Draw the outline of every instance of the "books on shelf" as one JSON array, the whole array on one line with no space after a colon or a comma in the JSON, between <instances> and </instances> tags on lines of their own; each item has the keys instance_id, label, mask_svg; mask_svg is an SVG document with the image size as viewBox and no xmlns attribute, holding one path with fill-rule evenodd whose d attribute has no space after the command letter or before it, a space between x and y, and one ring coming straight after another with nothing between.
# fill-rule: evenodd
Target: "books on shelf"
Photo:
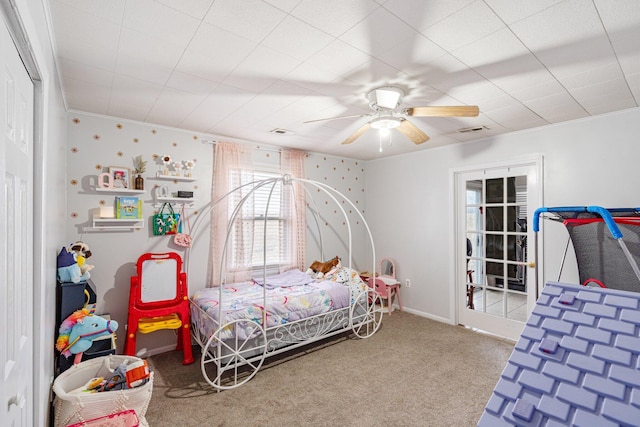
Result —
<instances>
[{"instance_id":1,"label":"books on shelf","mask_svg":"<svg viewBox=\"0 0 640 427\"><path fill-rule=\"evenodd\" d=\"M116 205L115 207L116 219L142 219L142 201L137 197L121 197L116 197Z\"/></svg>"}]
</instances>

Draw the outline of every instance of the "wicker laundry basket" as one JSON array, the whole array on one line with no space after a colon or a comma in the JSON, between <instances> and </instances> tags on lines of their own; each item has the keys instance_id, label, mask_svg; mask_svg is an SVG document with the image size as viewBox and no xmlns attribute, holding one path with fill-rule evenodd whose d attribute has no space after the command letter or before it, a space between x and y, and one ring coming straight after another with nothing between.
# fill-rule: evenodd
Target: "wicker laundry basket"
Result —
<instances>
[{"instance_id":1,"label":"wicker laundry basket","mask_svg":"<svg viewBox=\"0 0 640 427\"><path fill-rule=\"evenodd\" d=\"M142 360L134 356L116 355L109 355L88 360L73 366L56 378L52 387L55 394L54 407L54 427L64 427L75 423L84 422L107 415L115 414L129 410L134 410L138 417L140 426L148 426L145 416L152 395L153 379L153 372L150 373L150 377L148 382L138 387L124 390L115 390L95 393L79 392L92 378L102 377L109 378L115 369L123 363L131 363Z\"/></svg>"}]
</instances>

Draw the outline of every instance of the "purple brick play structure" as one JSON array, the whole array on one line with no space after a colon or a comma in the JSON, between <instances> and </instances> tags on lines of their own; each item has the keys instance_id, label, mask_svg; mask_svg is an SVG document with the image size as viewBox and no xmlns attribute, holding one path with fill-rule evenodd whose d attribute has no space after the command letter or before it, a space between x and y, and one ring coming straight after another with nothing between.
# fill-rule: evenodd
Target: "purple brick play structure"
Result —
<instances>
[{"instance_id":1,"label":"purple brick play structure","mask_svg":"<svg viewBox=\"0 0 640 427\"><path fill-rule=\"evenodd\" d=\"M513 426L640 426L640 293L616 289L607 289L549 282L543 289L519 339L478 423L482 427Z\"/></svg>"}]
</instances>

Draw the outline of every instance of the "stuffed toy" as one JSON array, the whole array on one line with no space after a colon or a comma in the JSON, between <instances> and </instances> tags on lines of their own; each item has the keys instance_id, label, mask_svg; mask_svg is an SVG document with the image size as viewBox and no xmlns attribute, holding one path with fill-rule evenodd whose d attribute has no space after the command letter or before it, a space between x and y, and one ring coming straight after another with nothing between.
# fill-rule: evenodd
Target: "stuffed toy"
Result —
<instances>
[{"instance_id":1,"label":"stuffed toy","mask_svg":"<svg viewBox=\"0 0 640 427\"><path fill-rule=\"evenodd\" d=\"M87 244L81 241L77 241L68 247L68 251L76 253L76 260L80 269L82 275L92 270L95 266L86 263L86 260L91 257L92 253L89 248Z\"/></svg>"},{"instance_id":2,"label":"stuffed toy","mask_svg":"<svg viewBox=\"0 0 640 427\"><path fill-rule=\"evenodd\" d=\"M335 269L339 265L340 261L339 257L337 256L332 259L326 262L315 261L311 264L307 273L313 275L317 278L322 278L328 273Z\"/></svg>"},{"instance_id":3,"label":"stuffed toy","mask_svg":"<svg viewBox=\"0 0 640 427\"><path fill-rule=\"evenodd\" d=\"M91 314L88 309L81 309L74 312L63 321L59 329L59 335L56 344L56 349L62 353L67 359L71 354L76 354L74 365L80 362L82 357L82 353L91 347L93 340L104 335L109 335L115 332L118 327L118 323L113 320L107 320L99 316Z\"/></svg>"},{"instance_id":4,"label":"stuffed toy","mask_svg":"<svg viewBox=\"0 0 640 427\"><path fill-rule=\"evenodd\" d=\"M63 247L57 257L57 272L58 280L63 283L68 282L79 283L77 282L89 280L90 276L89 272L82 273L74 252L70 252L67 248Z\"/></svg>"}]
</instances>

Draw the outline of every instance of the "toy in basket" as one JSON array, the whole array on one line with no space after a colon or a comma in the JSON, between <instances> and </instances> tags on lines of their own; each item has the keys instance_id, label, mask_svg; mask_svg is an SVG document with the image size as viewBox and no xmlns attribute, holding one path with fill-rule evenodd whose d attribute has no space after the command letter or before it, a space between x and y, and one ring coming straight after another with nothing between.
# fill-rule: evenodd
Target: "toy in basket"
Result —
<instances>
[{"instance_id":1,"label":"toy in basket","mask_svg":"<svg viewBox=\"0 0 640 427\"><path fill-rule=\"evenodd\" d=\"M53 389L55 394L54 407L54 427L63 427L71 425L85 426L126 426L139 424L127 424L122 422L131 422L131 415L123 415L105 420L99 418L131 410L135 412L140 426L148 426L145 416L151 398L153 383L153 372L149 372L145 360L133 356L117 355L110 355L87 360L73 366L58 376L54 382ZM140 380L140 375L146 370L149 379ZM137 371L137 375L127 379L127 371L133 372ZM85 424L90 421L105 421L103 424ZM104 386L102 391L90 388Z\"/></svg>"}]
</instances>

